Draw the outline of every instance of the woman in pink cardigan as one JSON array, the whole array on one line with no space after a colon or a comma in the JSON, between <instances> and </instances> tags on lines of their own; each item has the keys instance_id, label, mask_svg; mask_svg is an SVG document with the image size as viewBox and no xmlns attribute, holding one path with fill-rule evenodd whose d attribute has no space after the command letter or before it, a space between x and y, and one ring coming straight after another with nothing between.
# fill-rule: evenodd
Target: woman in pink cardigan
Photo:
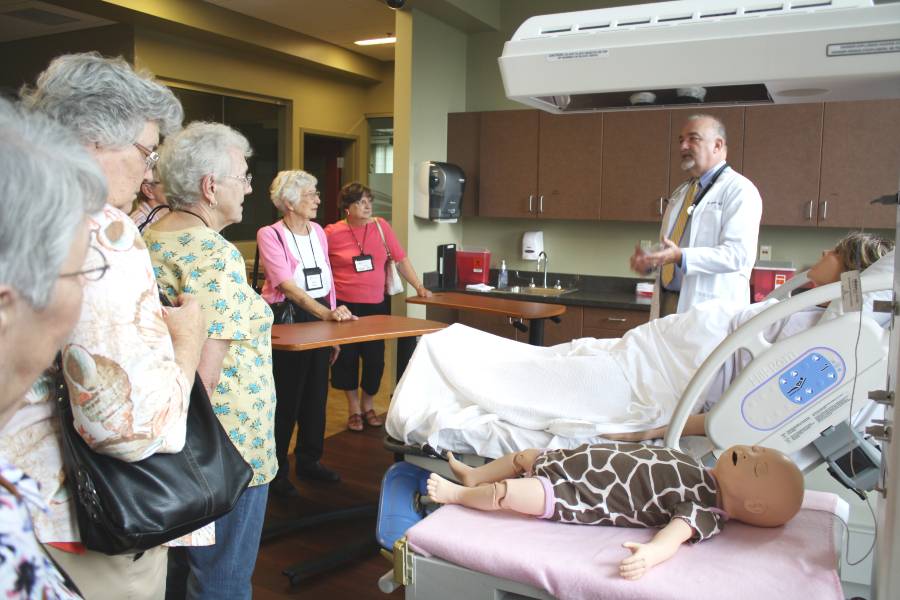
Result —
<instances>
[{"instance_id":1,"label":"woman in pink cardigan","mask_svg":"<svg viewBox=\"0 0 900 600\"><path fill-rule=\"evenodd\" d=\"M303 171L281 171L270 186L270 195L274 205L283 215L282 220L260 229L257 234L257 242L266 277L262 295L269 304L286 300L294 304L299 316L294 322L356 319L345 306L337 307L326 237L321 227L314 221L320 201L316 178ZM279 496L297 496L298 492L288 479L287 451L295 423L299 426L295 468L298 478L332 482L340 481L340 475L319 463L323 451L328 383L328 369L339 353L339 346L298 352L273 350L273 371L276 390L275 435L278 472L270 487L272 493Z\"/></svg>"}]
</instances>

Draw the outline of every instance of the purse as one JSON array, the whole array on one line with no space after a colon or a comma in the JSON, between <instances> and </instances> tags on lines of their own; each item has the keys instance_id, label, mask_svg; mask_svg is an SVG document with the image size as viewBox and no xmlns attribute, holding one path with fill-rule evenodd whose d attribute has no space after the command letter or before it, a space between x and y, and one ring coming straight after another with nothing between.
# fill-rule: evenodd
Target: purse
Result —
<instances>
[{"instance_id":1,"label":"purse","mask_svg":"<svg viewBox=\"0 0 900 600\"><path fill-rule=\"evenodd\" d=\"M382 229L378 218L376 216L375 223L381 237L387 256L387 260L385 266L385 291L387 295L394 295L405 291L405 287L397 270L396 263L393 259Z\"/></svg>"},{"instance_id":2,"label":"purse","mask_svg":"<svg viewBox=\"0 0 900 600\"><path fill-rule=\"evenodd\" d=\"M297 311L302 310L287 298L283 301L269 304L274 316L273 324L292 324L297 322ZM254 261L252 280L252 287L257 293L261 293L258 284L259 250L257 245ZM273 228L281 244L287 261L287 254L283 239L277 229Z\"/></svg>"},{"instance_id":3,"label":"purse","mask_svg":"<svg viewBox=\"0 0 900 600\"><path fill-rule=\"evenodd\" d=\"M155 547L198 529L231 511L252 478L252 471L229 438L214 413L203 383L197 374L190 394L185 443L182 451L172 454L154 454L140 461L131 463L94 452L75 429L68 389L64 379L61 352L57 357L56 393L64 468L83 545L89 549L107 554L133 554Z\"/></svg>"}]
</instances>

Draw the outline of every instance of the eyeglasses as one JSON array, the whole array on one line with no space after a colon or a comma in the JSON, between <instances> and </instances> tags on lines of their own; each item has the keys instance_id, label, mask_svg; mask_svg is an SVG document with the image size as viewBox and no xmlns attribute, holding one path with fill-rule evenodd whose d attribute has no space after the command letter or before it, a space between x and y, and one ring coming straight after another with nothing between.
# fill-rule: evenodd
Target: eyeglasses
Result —
<instances>
[{"instance_id":1,"label":"eyeglasses","mask_svg":"<svg viewBox=\"0 0 900 600\"><path fill-rule=\"evenodd\" d=\"M245 175L226 175L226 177L233 178L238 180L245 184L245 186L250 186L252 181L252 174L248 173Z\"/></svg>"},{"instance_id":2,"label":"eyeglasses","mask_svg":"<svg viewBox=\"0 0 900 600\"><path fill-rule=\"evenodd\" d=\"M315 190L311 192L306 192L299 194L302 196L312 196L321 197L321 193L319 190Z\"/></svg>"},{"instance_id":3,"label":"eyeglasses","mask_svg":"<svg viewBox=\"0 0 900 600\"><path fill-rule=\"evenodd\" d=\"M59 277L73 277L82 276L89 281L97 281L103 278L110 266L106 257L98 247L91 245L89 248L89 253L86 259L84 268L75 272L60 274Z\"/></svg>"},{"instance_id":4,"label":"eyeglasses","mask_svg":"<svg viewBox=\"0 0 900 600\"><path fill-rule=\"evenodd\" d=\"M141 152L144 157L146 169L150 170L154 168L160 159L159 153L148 148L137 142L133 142L133 145Z\"/></svg>"},{"instance_id":5,"label":"eyeglasses","mask_svg":"<svg viewBox=\"0 0 900 600\"><path fill-rule=\"evenodd\" d=\"M353 204L367 204L371 205L372 203L372 198L368 196L363 196Z\"/></svg>"}]
</instances>

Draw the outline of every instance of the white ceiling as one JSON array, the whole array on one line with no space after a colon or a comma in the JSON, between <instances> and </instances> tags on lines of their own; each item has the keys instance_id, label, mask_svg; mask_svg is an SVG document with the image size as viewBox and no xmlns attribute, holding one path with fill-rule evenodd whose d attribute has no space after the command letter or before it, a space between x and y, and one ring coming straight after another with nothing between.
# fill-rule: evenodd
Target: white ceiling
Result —
<instances>
[{"instance_id":1,"label":"white ceiling","mask_svg":"<svg viewBox=\"0 0 900 600\"><path fill-rule=\"evenodd\" d=\"M394 11L382 0L204 0L205 2L289 29L382 61L392 61L394 57L394 44L377 46L358 46L353 44L355 40L382 37L394 33ZM110 21L37 0L0 0L0 42L41 36L112 24Z\"/></svg>"},{"instance_id":2,"label":"white ceiling","mask_svg":"<svg viewBox=\"0 0 900 600\"><path fill-rule=\"evenodd\" d=\"M375 46L358 46L353 44L355 40L383 37L394 33L395 15L383 0L203 0L209 3L293 30L382 61L392 61L394 57L394 44Z\"/></svg>"}]
</instances>

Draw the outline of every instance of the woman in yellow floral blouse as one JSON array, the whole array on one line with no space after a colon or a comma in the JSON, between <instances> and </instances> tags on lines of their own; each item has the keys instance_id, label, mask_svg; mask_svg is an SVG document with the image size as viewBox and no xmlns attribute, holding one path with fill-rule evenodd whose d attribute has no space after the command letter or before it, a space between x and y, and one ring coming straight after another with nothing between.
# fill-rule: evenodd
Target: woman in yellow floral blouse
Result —
<instances>
[{"instance_id":1,"label":"woman in yellow floral blouse","mask_svg":"<svg viewBox=\"0 0 900 600\"><path fill-rule=\"evenodd\" d=\"M175 562L185 561L190 571L187 583L189 598L252 598L251 582L264 516L269 484L277 470L273 429L275 402L270 333L273 317L267 303L247 284L243 259L237 248L218 233L226 226L241 221L244 196L251 191L246 159L252 152L246 138L223 124L196 122L167 139L161 151L160 173L172 211L144 232L160 289L171 299L185 292L198 298L207 324L207 338L197 371L209 391L213 408L229 437L253 469L254 477L232 512L216 521L216 545L182 550L171 554Z\"/></svg>"}]
</instances>

